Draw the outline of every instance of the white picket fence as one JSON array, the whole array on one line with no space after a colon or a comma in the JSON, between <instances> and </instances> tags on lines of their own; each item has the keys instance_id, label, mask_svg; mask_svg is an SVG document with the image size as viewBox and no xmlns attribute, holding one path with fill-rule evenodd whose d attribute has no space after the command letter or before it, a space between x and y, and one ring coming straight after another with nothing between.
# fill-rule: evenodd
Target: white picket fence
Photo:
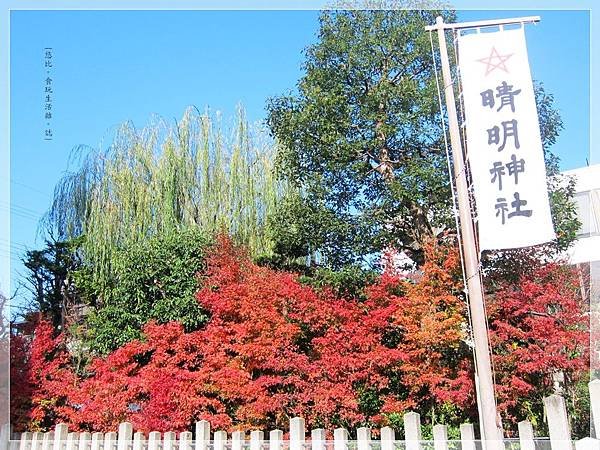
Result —
<instances>
[{"instance_id":1,"label":"white picket fence","mask_svg":"<svg viewBox=\"0 0 600 450\"><path fill-rule=\"evenodd\" d=\"M284 440L284 433L281 429L268 432L268 440L261 429L248 432L236 431L229 435L224 431L218 430L211 434L211 424L205 420L195 423L195 432L152 432L147 436L140 432L135 432L129 422L121 423L117 432L98 433L80 432L69 432L66 424L58 424L52 432L26 432L13 437L6 426L0 430L0 450L480 450L485 446L486 450L504 448L512 450L600 450L600 440L589 437L576 441L572 440L565 402L561 396L553 395L545 398L544 402L549 432L549 438L535 437L531 422L523 421L518 424L518 439L507 439L504 443L483 445L475 437L473 424L461 424L459 441L449 440L446 425L438 424L433 427L433 441L423 441L419 413L411 412L404 414L404 432L403 441L390 426L379 429L378 439L372 439L372 429L363 427L356 429L356 440L350 440L350 432L344 428L338 428L333 431L333 440L326 440L326 429L313 429L307 437L304 419L297 417L289 421L289 440ZM600 431L600 379L589 383L594 428Z\"/></svg>"}]
</instances>

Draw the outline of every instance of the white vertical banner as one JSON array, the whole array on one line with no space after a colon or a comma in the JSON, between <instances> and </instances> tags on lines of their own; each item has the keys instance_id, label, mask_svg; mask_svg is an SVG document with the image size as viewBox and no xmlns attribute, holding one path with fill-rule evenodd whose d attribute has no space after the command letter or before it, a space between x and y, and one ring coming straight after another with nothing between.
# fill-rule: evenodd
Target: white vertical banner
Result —
<instances>
[{"instance_id":1,"label":"white vertical banner","mask_svg":"<svg viewBox=\"0 0 600 450\"><path fill-rule=\"evenodd\" d=\"M467 154L471 170L477 210L480 250L502 249L524 247L548 242L555 238L549 205L544 159L537 112L526 47L524 31L523 27L517 29L492 32L483 32L461 35L458 40L459 58L466 122Z\"/></svg>"}]
</instances>

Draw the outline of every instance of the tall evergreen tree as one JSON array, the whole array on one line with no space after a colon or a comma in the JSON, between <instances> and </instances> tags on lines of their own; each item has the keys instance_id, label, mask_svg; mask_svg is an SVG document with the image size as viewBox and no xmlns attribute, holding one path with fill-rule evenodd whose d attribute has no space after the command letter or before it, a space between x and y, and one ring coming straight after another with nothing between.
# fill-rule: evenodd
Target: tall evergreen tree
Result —
<instances>
[{"instance_id":1,"label":"tall evergreen tree","mask_svg":"<svg viewBox=\"0 0 600 450\"><path fill-rule=\"evenodd\" d=\"M334 268L372 260L372 256L389 246L404 250L420 262L424 240L454 226L449 182L430 37L425 29L440 14L447 23L456 20L453 11L429 10L349 10L322 12L318 42L307 48L303 76L298 83L297 92L270 99L268 103L268 123L273 135L283 147L278 159L280 175L297 186L297 190L286 198L271 221L271 231L281 260L316 255L326 265ZM538 85L538 104L545 149L554 142L563 125L550 96ZM576 227L574 211L569 205L570 190L554 185L558 193L554 197L563 247L573 240ZM556 159L547 151L550 172L557 173Z\"/></svg>"}]
</instances>

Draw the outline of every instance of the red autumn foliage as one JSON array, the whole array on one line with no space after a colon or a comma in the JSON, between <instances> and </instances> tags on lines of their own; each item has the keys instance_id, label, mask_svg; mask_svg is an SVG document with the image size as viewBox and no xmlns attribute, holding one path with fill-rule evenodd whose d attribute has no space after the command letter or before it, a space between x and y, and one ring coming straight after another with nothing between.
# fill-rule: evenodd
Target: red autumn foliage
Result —
<instances>
[{"instance_id":1,"label":"red autumn foliage","mask_svg":"<svg viewBox=\"0 0 600 450\"><path fill-rule=\"evenodd\" d=\"M143 340L130 342L105 358L92 359L86 377L76 377L70 368L61 335L53 339L50 325L41 321L31 345L15 340L15 370L24 389L13 394L13 422L29 427L34 422L40 428L61 420L80 430L114 430L121 421L128 420L140 431L187 430L196 420L208 419L214 428L266 428L285 427L290 416L304 416L309 426L356 426L360 424L385 425L389 413L401 413L409 409L425 412L435 404L450 404L467 414L473 414L473 391L471 355L466 344L465 305L457 294L461 289L458 255L452 246L433 244L427 248L427 260L417 281L408 281L386 273L366 289L366 300L339 298L330 289L317 290L300 282L295 274L259 267L229 241L223 238L208 259L202 288L197 295L198 302L212 315L204 329L186 334L179 323L145 325ZM549 265L531 279L498 292L490 304L492 335L497 354L495 361L503 383L528 383L528 390L514 391L507 387L499 387L503 411L511 413L519 406L518 395L539 395L536 379L559 369L575 376L585 363L580 353L582 316L580 306L568 285L570 271ZM553 318L530 314L531 310L553 314ZM555 357L543 360L542 352L551 349Z\"/></svg>"},{"instance_id":2,"label":"red autumn foliage","mask_svg":"<svg viewBox=\"0 0 600 450\"><path fill-rule=\"evenodd\" d=\"M460 260L456 250L453 246L431 244L426 250L427 258L421 269L422 276L415 284L405 284L407 291L394 315L395 323L404 330L403 340L401 344L409 359L403 368L405 384L409 387L409 407L416 408L423 407L426 400L428 404L448 402L465 409L474 403L473 393L474 389L469 362L463 361L466 333L463 325L466 312L466 303L456 294L461 291L460 276ZM425 396L419 396L419 392L425 392Z\"/></svg>"},{"instance_id":3,"label":"red autumn foliage","mask_svg":"<svg viewBox=\"0 0 600 450\"><path fill-rule=\"evenodd\" d=\"M517 286L503 285L495 295L488 298L488 313L490 324L490 338L494 353L493 361L496 370L499 407L507 421L522 420L529 414L526 404L541 403L543 396L553 393L553 374L563 374L568 389L589 367L589 324L585 312L586 308L579 294L579 285L576 270L550 262L521 277Z\"/></svg>"},{"instance_id":4,"label":"red autumn foliage","mask_svg":"<svg viewBox=\"0 0 600 450\"><path fill-rule=\"evenodd\" d=\"M34 430L44 429L55 423L67 421L70 415L71 408L68 402L68 397L75 384L76 378L71 368L69 354L66 349L64 340L62 335L54 337L55 332L50 322L42 320L35 328L33 338L29 344L28 337L18 336L11 337L11 406L12 422L18 426L27 423L29 429Z\"/></svg>"},{"instance_id":5,"label":"red autumn foliage","mask_svg":"<svg viewBox=\"0 0 600 450\"><path fill-rule=\"evenodd\" d=\"M29 425L32 421L28 418L31 407L31 399L33 392L36 387L28 380L28 371L30 360L28 356L28 351L26 339L22 336L11 336L10 341L10 386L11 390L10 394L11 423L17 424L16 428L18 432L25 424Z\"/></svg>"},{"instance_id":6,"label":"red autumn foliage","mask_svg":"<svg viewBox=\"0 0 600 450\"><path fill-rule=\"evenodd\" d=\"M71 416L70 423L79 429L107 430L116 428L121 421L130 420L137 429L147 431L154 430L185 429L190 423L196 410L208 401L200 395L205 390L202 372L198 371L200 350L204 344L201 333L184 334L182 325L174 322L164 325L149 324L144 327L145 340L132 342L118 349L104 359L96 358L89 366L92 376L80 382L79 388L71 394L72 402L78 406Z\"/></svg>"}]
</instances>

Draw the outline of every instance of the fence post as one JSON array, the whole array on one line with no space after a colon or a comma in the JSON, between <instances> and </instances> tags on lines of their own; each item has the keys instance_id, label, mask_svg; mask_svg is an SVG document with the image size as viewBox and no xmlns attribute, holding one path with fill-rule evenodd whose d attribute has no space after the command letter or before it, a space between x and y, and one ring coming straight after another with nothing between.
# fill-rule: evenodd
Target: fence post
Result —
<instances>
[{"instance_id":1,"label":"fence post","mask_svg":"<svg viewBox=\"0 0 600 450\"><path fill-rule=\"evenodd\" d=\"M436 450L448 450L448 426L439 424L433 426L433 448Z\"/></svg>"},{"instance_id":2,"label":"fence post","mask_svg":"<svg viewBox=\"0 0 600 450\"><path fill-rule=\"evenodd\" d=\"M96 432L92 434L91 442L91 446L90 449L93 450L101 450L102 443L103 439L103 433L99 432Z\"/></svg>"},{"instance_id":3,"label":"fence post","mask_svg":"<svg viewBox=\"0 0 600 450\"><path fill-rule=\"evenodd\" d=\"M272 430L269 434L269 450L282 450L283 433L281 430Z\"/></svg>"},{"instance_id":4,"label":"fence post","mask_svg":"<svg viewBox=\"0 0 600 450\"><path fill-rule=\"evenodd\" d=\"M67 439L66 450L77 450L77 446L79 438L79 433L73 432L69 433L68 432Z\"/></svg>"},{"instance_id":5,"label":"fence post","mask_svg":"<svg viewBox=\"0 0 600 450\"><path fill-rule=\"evenodd\" d=\"M175 449L176 437L176 433L174 432L165 432L163 436L163 450L173 450Z\"/></svg>"},{"instance_id":6,"label":"fence post","mask_svg":"<svg viewBox=\"0 0 600 450\"><path fill-rule=\"evenodd\" d=\"M55 435L56 434L54 430L43 433L42 446L42 450L53 450L54 445Z\"/></svg>"},{"instance_id":7,"label":"fence post","mask_svg":"<svg viewBox=\"0 0 600 450\"><path fill-rule=\"evenodd\" d=\"M51 431L47 433L44 433L44 438L42 441L42 450L52 450L52 448L54 441L54 431Z\"/></svg>"},{"instance_id":8,"label":"fence post","mask_svg":"<svg viewBox=\"0 0 600 450\"><path fill-rule=\"evenodd\" d=\"M533 429L532 425L529 421L525 420L518 423L518 433L520 442L520 446L521 450L535 450L535 446Z\"/></svg>"},{"instance_id":9,"label":"fence post","mask_svg":"<svg viewBox=\"0 0 600 450\"><path fill-rule=\"evenodd\" d=\"M404 415L404 426L405 432L406 450L420 450L421 433L420 414L413 412L409 412Z\"/></svg>"},{"instance_id":10,"label":"fence post","mask_svg":"<svg viewBox=\"0 0 600 450\"><path fill-rule=\"evenodd\" d=\"M149 433L148 444L148 450L159 450L160 445L161 441L161 433L159 432L154 431Z\"/></svg>"},{"instance_id":11,"label":"fence post","mask_svg":"<svg viewBox=\"0 0 600 450\"><path fill-rule=\"evenodd\" d=\"M109 432L105 434L104 439L103 450L114 450L115 444L117 441L117 433L115 432Z\"/></svg>"},{"instance_id":12,"label":"fence post","mask_svg":"<svg viewBox=\"0 0 600 450\"><path fill-rule=\"evenodd\" d=\"M67 424L57 424L55 427L53 437L53 450L62 450L63 444L66 440L68 432Z\"/></svg>"},{"instance_id":13,"label":"fence post","mask_svg":"<svg viewBox=\"0 0 600 450\"><path fill-rule=\"evenodd\" d=\"M210 439L210 424L207 420L202 420L197 422L195 426L195 450L208 450L208 446Z\"/></svg>"},{"instance_id":14,"label":"fence post","mask_svg":"<svg viewBox=\"0 0 600 450\"><path fill-rule=\"evenodd\" d=\"M132 450L144 450L145 444L145 437L143 433L141 432L136 432L133 437L133 441ZM84 449L79 449L82 450L86 450Z\"/></svg>"},{"instance_id":15,"label":"fence post","mask_svg":"<svg viewBox=\"0 0 600 450\"><path fill-rule=\"evenodd\" d=\"M91 434L88 432L81 432L79 438L79 443L78 450L87 450L88 444L90 442Z\"/></svg>"},{"instance_id":16,"label":"fence post","mask_svg":"<svg viewBox=\"0 0 600 450\"><path fill-rule=\"evenodd\" d=\"M570 429L564 399L558 395L551 395L543 399L546 412L550 440L552 450L572 450L573 446L572 445Z\"/></svg>"},{"instance_id":17,"label":"fence post","mask_svg":"<svg viewBox=\"0 0 600 450\"><path fill-rule=\"evenodd\" d=\"M232 432L232 437L231 450L243 450L244 440L245 436L243 431L236 431Z\"/></svg>"},{"instance_id":18,"label":"fence post","mask_svg":"<svg viewBox=\"0 0 600 450\"><path fill-rule=\"evenodd\" d=\"M361 427L357 429L357 450L370 450L371 436L371 430L366 427Z\"/></svg>"},{"instance_id":19,"label":"fence post","mask_svg":"<svg viewBox=\"0 0 600 450\"><path fill-rule=\"evenodd\" d=\"M475 439L475 434L473 424L465 423L460 425L461 446L462 450L476 450Z\"/></svg>"},{"instance_id":20,"label":"fence post","mask_svg":"<svg viewBox=\"0 0 600 450\"><path fill-rule=\"evenodd\" d=\"M35 450L38 445L38 442L41 443L40 439L37 437L43 433L33 432L32 432L29 440L29 444L28 446L29 450Z\"/></svg>"},{"instance_id":21,"label":"fence post","mask_svg":"<svg viewBox=\"0 0 600 450\"><path fill-rule=\"evenodd\" d=\"M336 428L334 431L334 450L347 450L348 446L348 440L349 432L344 428Z\"/></svg>"},{"instance_id":22,"label":"fence post","mask_svg":"<svg viewBox=\"0 0 600 450\"><path fill-rule=\"evenodd\" d=\"M31 450L41 450L44 434L40 432L34 432L32 437Z\"/></svg>"},{"instance_id":23,"label":"fence post","mask_svg":"<svg viewBox=\"0 0 600 450\"><path fill-rule=\"evenodd\" d=\"M390 427L386 426L381 428L380 433L380 438L381 450L394 450L395 434L394 430Z\"/></svg>"},{"instance_id":24,"label":"fence post","mask_svg":"<svg viewBox=\"0 0 600 450\"><path fill-rule=\"evenodd\" d=\"M263 431L257 430L253 430L250 434L250 450L262 450L262 448L264 441L264 435Z\"/></svg>"},{"instance_id":25,"label":"fence post","mask_svg":"<svg viewBox=\"0 0 600 450\"><path fill-rule=\"evenodd\" d=\"M119 424L118 431L118 441L117 450L128 450L128 445L132 438L133 431L131 422L124 422Z\"/></svg>"},{"instance_id":26,"label":"fence post","mask_svg":"<svg viewBox=\"0 0 600 450\"><path fill-rule=\"evenodd\" d=\"M599 440L588 437L580 440L576 441L575 446L576 450L600 450L600 442Z\"/></svg>"},{"instance_id":27,"label":"fence post","mask_svg":"<svg viewBox=\"0 0 600 450\"><path fill-rule=\"evenodd\" d=\"M29 450L28 447L30 446L30 442L32 438L32 433L30 432L24 432L20 434L19 445L19 450Z\"/></svg>"},{"instance_id":28,"label":"fence post","mask_svg":"<svg viewBox=\"0 0 600 450\"><path fill-rule=\"evenodd\" d=\"M326 450L326 431L323 429L313 429L311 432L311 450Z\"/></svg>"},{"instance_id":29,"label":"fence post","mask_svg":"<svg viewBox=\"0 0 600 450\"><path fill-rule=\"evenodd\" d=\"M588 386L590 397L590 403L594 429L596 438L600 438L600 379L596 379L589 382Z\"/></svg>"},{"instance_id":30,"label":"fence post","mask_svg":"<svg viewBox=\"0 0 600 450\"><path fill-rule=\"evenodd\" d=\"M225 431L217 431L214 433L213 442L213 450L226 450L227 438L227 432Z\"/></svg>"},{"instance_id":31,"label":"fence post","mask_svg":"<svg viewBox=\"0 0 600 450\"><path fill-rule=\"evenodd\" d=\"M191 446L192 438L192 432L188 431L184 432L179 433L179 449L177 450L192 450Z\"/></svg>"},{"instance_id":32,"label":"fence post","mask_svg":"<svg viewBox=\"0 0 600 450\"><path fill-rule=\"evenodd\" d=\"M305 422L303 418L299 417L295 417L290 420L289 428L290 426L290 450L303 450L304 445L305 441Z\"/></svg>"}]
</instances>

